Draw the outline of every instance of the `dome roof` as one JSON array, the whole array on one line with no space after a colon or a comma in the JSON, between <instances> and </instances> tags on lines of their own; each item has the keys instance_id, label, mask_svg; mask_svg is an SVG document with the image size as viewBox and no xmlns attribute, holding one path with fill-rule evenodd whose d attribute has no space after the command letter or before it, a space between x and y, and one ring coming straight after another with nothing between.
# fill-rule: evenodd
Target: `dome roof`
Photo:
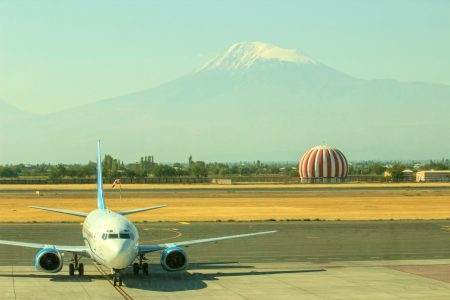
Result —
<instances>
[{"instance_id":1,"label":"dome roof","mask_svg":"<svg viewBox=\"0 0 450 300\"><path fill-rule=\"evenodd\" d=\"M300 178L323 178L346 177L348 173L348 163L346 158L340 150L326 146L316 146L307 151L300 160L299 167Z\"/></svg>"}]
</instances>

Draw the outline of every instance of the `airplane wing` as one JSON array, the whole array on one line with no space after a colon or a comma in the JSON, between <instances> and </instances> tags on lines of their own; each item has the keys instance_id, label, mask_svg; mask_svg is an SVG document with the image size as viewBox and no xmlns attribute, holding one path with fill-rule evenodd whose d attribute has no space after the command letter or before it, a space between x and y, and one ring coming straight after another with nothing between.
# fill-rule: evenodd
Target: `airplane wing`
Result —
<instances>
[{"instance_id":1,"label":"airplane wing","mask_svg":"<svg viewBox=\"0 0 450 300\"><path fill-rule=\"evenodd\" d=\"M163 250L167 248L175 246L182 247L186 247L197 244L212 243L221 241L241 238L252 237L256 236L276 233L278 231L267 231L265 232L261 232L245 234L236 235L220 237L194 240L162 244L148 245L139 245L139 254L143 254L156 251Z\"/></svg>"},{"instance_id":2,"label":"airplane wing","mask_svg":"<svg viewBox=\"0 0 450 300\"><path fill-rule=\"evenodd\" d=\"M148 207L144 208L140 208L131 210L116 212L121 215L126 215L140 212L145 211L152 210L165 207L168 205L159 205L157 206Z\"/></svg>"},{"instance_id":3,"label":"airplane wing","mask_svg":"<svg viewBox=\"0 0 450 300\"><path fill-rule=\"evenodd\" d=\"M0 240L0 244L7 245L23 247L42 249L47 248L53 248L63 252L68 252L78 254L84 256L90 257L90 252L89 247L85 246L77 246L55 245L48 244L34 243L24 242L14 241Z\"/></svg>"},{"instance_id":4,"label":"airplane wing","mask_svg":"<svg viewBox=\"0 0 450 300\"><path fill-rule=\"evenodd\" d=\"M42 207L38 206L30 206L28 207L32 208L49 211L65 214L77 216L83 217L87 217L88 215L88 213L72 211L68 210L63 210L59 209Z\"/></svg>"}]
</instances>

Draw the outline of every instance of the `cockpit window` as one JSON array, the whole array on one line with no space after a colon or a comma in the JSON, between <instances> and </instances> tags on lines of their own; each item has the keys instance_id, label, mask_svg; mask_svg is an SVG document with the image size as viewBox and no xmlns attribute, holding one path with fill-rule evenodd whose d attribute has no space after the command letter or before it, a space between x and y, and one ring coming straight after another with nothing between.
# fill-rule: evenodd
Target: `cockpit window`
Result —
<instances>
[{"instance_id":1,"label":"cockpit window","mask_svg":"<svg viewBox=\"0 0 450 300\"><path fill-rule=\"evenodd\" d=\"M121 233L119 234L120 238L121 239L130 239L130 234L128 233Z\"/></svg>"},{"instance_id":2,"label":"cockpit window","mask_svg":"<svg viewBox=\"0 0 450 300\"><path fill-rule=\"evenodd\" d=\"M122 233L106 233L102 234L102 239L106 240L107 239L132 239L133 237L131 233L124 232Z\"/></svg>"}]
</instances>

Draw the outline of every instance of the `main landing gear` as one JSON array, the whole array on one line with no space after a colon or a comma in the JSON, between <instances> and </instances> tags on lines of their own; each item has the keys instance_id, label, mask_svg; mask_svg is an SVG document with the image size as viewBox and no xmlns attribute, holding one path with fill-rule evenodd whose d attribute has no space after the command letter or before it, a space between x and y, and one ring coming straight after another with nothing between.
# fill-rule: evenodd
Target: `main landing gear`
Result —
<instances>
[{"instance_id":1,"label":"main landing gear","mask_svg":"<svg viewBox=\"0 0 450 300\"><path fill-rule=\"evenodd\" d=\"M75 263L70 263L69 266L69 274L70 276L74 276L75 275L75 271L78 271L79 276L85 275L84 274L84 264L79 262L81 258L79 258L77 254L74 254L73 258L73 262Z\"/></svg>"},{"instance_id":2,"label":"main landing gear","mask_svg":"<svg viewBox=\"0 0 450 300\"><path fill-rule=\"evenodd\" d=\"M149 266L147 262L143 262L144 260L148 260L143 256L145 255L139 255L139 263L135 262L133 265L133 273L135 276L139 275L139 272L141 269L144 275L148 275L149 271Z\"/></svg>"}]
</instances>

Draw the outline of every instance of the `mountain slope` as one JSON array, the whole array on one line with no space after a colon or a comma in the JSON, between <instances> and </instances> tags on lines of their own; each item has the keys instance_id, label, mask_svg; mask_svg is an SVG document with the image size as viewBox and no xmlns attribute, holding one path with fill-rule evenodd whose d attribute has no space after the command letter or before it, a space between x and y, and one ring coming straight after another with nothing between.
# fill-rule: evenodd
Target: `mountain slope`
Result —
<instances>
[{"instance_id":1,"label":"mountain slope","mask_svg":"<svg viewBox=\"0 0 450 300\"><path fill-rule=\"evenodd\" d=\"M23 115L21 116L29 115L26 112L22 111L15 107L11 105L4 101L5 100L0 99L0 118L10 118L14 116L15 116Z\"/></svg>"},{"instance_id":2,"label":"mountain slope","mask_svg":"<svg viewBox=\"0 0 450 300\"><path fill-rule=\"evenodd\" d=\"M450 109L450 86L400 82L389 80L363 80L352 77L296 52L257 42L259 43L238 43L194 73L155 88L111 99L102 100L92 104L34 119L13 128L15 135L8 137L6 145L18 145L19 150L8 146L0 154L0 160L23 161L85 161L93 156L96 138L101 138L110 152L127 161L132 161L144 154L153 154L160 160L184 160L192 153L196 159L217 160L295 160L306 149L315 144L327 143L342 149L350 159L388 159L448 157L450 142L445 139L450 123L447 113ZM25 147L33 142L33 148Z\"/></svg>"}]
</instances>

